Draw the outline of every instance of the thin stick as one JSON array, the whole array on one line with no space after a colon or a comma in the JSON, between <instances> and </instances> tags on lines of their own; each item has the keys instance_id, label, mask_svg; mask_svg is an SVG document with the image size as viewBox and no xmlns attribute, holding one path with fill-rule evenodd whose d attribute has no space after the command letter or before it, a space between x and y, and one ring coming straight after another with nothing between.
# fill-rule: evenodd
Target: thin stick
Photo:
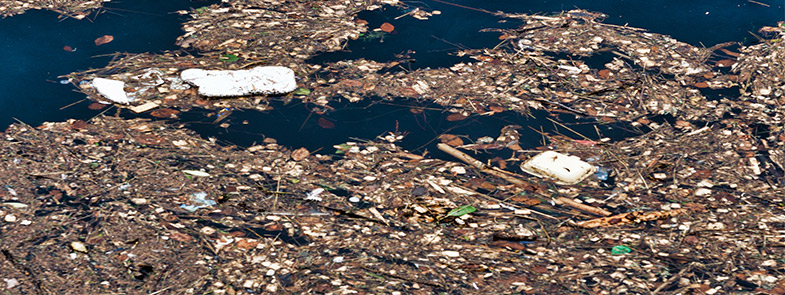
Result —
<instances>
[{"instance_id":1,"label":"thin stick","mask_svg":"<svg viewBox=\"0 0 785 295\"><path fill-rule=\"evenodd\" d=\"M499 14L498 13L492 12L484 9L471 7L449 2L438 0L433 0L431 1L437 2L448 5L450 5L461 8L472 10L476 11L490 14L495 15Z\"/></svg>"},{"instance_id":2,"label":"thin stick","mask_svg":"<svg viewBox=\"0 0 785 295\"><path fill-rule=\"evenodd\" d=\"M60 108L59 109L59 110L63 110L72 106L80 103L86 100L87 99L82 99L67 105Z\"/></svg>"},{"instance_id":3,"label":"thin stick","mask_svg":"<svg viewBox=\"0 0 785 295\"><path fill-rule=\"evenodd\" d=\"M591 140L591 139L581 134L566 126L561 123L554 120L550 118L545 118L552 122L572 132L581 137L585 140Z\"/></svg>"},{"instance_id":4,"label":"thin stick","mask_svg":"<svg viewBox=\"0 0 785 295\"><path fill-rule=\"evenodd\" d=\"M564 197L559 197L554 200L557 204L563 204L577 209L583 211L596 215L603 216L608 216L612 215L612 213L603 209L576 202L574 200Z\"/></svg>"},{"instance_id":5,"label":"thin stick","mask_svg":"<svg viewBox=\"0 0 785 295\"><path fill-rule=\"evenodd\" d=\"M440 150L453 156L470 165L474 166L482 172L501 178L515 185L527 187L531 185L531 184L507 174L508 172L504 171L504 173L498 171L492 168L488 167L483 163L460 151L444 143L440 143L436 145ZM535 210L531 210L531 212L554 219L559 219ZM484 196L484 194L479 194ZM495 201L499 201L494 199Z\"/></svg>"},{"instance_id":6,"label":"thin stick","mask_svg":"<svg viewBox=\"0 0 785 295\"><path fill-rule=\"evenodd\" d=\"M770 7L770 5L765 3L760 2L751 0L748 0L748 2L760 5L766 7Z\"/></svg>"},{"instance_id":7,"label":"thin stick","mask_svg":"<svg viewBox=\"0 0 785 295\"><path fill-rule=\"evenodd\" d=\"M681 271L664 282L652 292L652 295L656 294L666 287L674 282L678 279L685 273L691 269L695 264L695 262L691 262L691 263L681 270Z\"/></svg>"}]
</instances>

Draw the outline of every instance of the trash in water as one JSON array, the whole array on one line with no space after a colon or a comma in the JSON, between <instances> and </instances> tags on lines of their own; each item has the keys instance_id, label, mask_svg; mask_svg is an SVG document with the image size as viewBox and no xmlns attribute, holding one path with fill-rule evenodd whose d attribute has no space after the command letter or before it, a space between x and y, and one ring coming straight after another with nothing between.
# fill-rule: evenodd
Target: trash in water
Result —
<instances>
[{"instance_id":1,"label":"trash in water","mask_svg":"<svg viewBox=\"0 0 785 295\"><path fill-rule=\"evenodd\" d=\"M318 188L313 190L306 195L305 200L310 201L322 201L322 198L318 196L325 191L323 188Z\"/></svg>"},{"instance_id":2,"label":"trash in water","mask_svg":"<svg viewBox=\"0 0 785 295\"><path fill-rule=\"evenodd\" d=\"M608 179L610 172L608 168L604 167L596 167L596 171L594 174L596 178L602 181L604 181L608 180Z\"/></svg>"},{"instance_id":3,"label":"trash in water","mask_svg":"<svg viewBox=\"0 0 785 295\"><path fill-rule=\"evenodd\" d=\"M180 75L183 80L195 86L199 87L198 92L201 95L211 97L221 97L240 96L252 94L284 94L294 91L297 87L293 71L289 68L277 66L267 66L263 67L258 67L248 70L227 71L192 69L183 70Z\"/></svg>"},{"instance_id":4,"label":"trash in water","mask_svg":"<svg viewBox=\"0 0 785 295\"><path fill-rule=\"evenodd\" d=\"M118 103L127 104L133 101L133 98L129 98L123 89L125 88L125 83L122 81L115 80L103 78L95 78L92 82L94 88L103 96L109 100Z\"/></svg>"},{"instance_id":5,"label":"trash in water","mask_svg":"<svg viewBox=\"0 0 785 295\"><path fill-rule=\"evenodd\" d=\"M194 170L183 170L184 173L192 176L203 177L209 177L210 175L211 174L202 171Z\"/></svg>"},{"instance_id":6,"label":"trash in water","mask_svg":"<svg viewBox=\"0 0 785 295\"><path fill-rule=\"evenodd\" d=\"M196 204L192 205L181 204L180 207L190 212L194 212L199 209L208 207L218 204L212 200L206 199L207 193L202 192L192 194L190 200Z\"/></svg>"},{"instance_id":7,"label":"trash in water","mask_svg":"<svg viewBox=\"0 0 785 295\"><path fill-rule=\"evenodd\" d=\"M543 178L550 178L555 179L557 184L569 185L576 184L595 172L597 168L583 161L577 157L567 155L552 151L547 151L538 155L521 165L521 169L525 172Z\"/></svg>"},{"instance_id":8,"label":"trash in water","mask_svg":"<svg viewBox=\"0 0 785 295\"><path fill-rule=\"evenodd\" d=\"M629 247L621 245L617 245L612 248L611 253L614 255L619 255L629 253L631 252L631 249Z\"/></svg>"}]
</instances>

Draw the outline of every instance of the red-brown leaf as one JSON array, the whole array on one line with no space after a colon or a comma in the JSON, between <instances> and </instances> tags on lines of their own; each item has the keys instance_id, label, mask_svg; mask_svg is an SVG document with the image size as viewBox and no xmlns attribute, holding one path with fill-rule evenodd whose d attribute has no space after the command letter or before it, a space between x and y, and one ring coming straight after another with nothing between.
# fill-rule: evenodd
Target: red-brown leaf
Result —
<instances>
[{"instance_id":1,"label":"red-brown leaf","mask_svg":"<svg viewBox=\"0 0 785 295\"><path fill-rule=\"evenodd\" d=\"M393 32L395 28L392 24L385 22L380 27L381 30L388 33Z\"/></svg>"},{"instance_id":2,"label":"red-brown leaf","mask_svg":"<svg viewBox=\"0 0 785 295\"><path fill-rule=\"evenodd\" d=\"M96 46L98 46L112 42L114 38L112 35L105 35L95 39L95 41L94 42Z\"/></svg>"},{"instance_id":3,"label":"red-brown leaf","mask_svg":"<svg viewBox=\"0 0 785 295\"><path fill-rule=\"evenodd\" d=\"M318 121L317 120L319 126L324 129L331 129L335 128L335 123L327 119L323 118L319 118Z\"/></svg>"},{"instance_id":4,"label":"red-brown leaf","mask_svg":"<svg viewBox=\"0 0 785 295\"><path fill-rule=\"evenodd\" d=\"M464 120L465 119L468 117L460 113L454 113L449 115L446 118L446 120L451 122Z\"/></svg>"}]
</instances>

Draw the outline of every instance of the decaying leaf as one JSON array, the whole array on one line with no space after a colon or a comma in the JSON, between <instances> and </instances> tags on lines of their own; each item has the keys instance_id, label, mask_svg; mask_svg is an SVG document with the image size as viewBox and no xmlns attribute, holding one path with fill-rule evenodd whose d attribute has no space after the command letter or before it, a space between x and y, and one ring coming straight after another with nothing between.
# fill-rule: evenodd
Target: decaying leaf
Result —
<instances>
[{"instance_id":1,"label":"decaying leaf","mask_svg":"<svg viewBox=\"0 0 785 295\"><path fill-rule=\"evenodd\" d=\"M318 119L317 122L320 127L324 129L331 129L335 128L335 123L325 118L322 117Z\"/></svg>"},{"instance_id":2,"label":"decaying leaf","mask_svg":"<svg viewBox=\"0 0 785 295\"><path fill-rule=\"evenodd\" d=\"M393 32L395 28L392 24L385 22L380 27L381 30L388 33Z\"/></svg>"},{"instance_id":3,"label":"decaying leaf","mask_svg":"<svg viewBox=\"0 0 785 295\"><path fill-rule=\"evenodd\" d=\"M459 137L455 135L449 134L443 134L438 137L441 141L441 142L454 147L460 146L464 144L463 140Z\"/></svg>"},{"instance_id":4,"label":"decaying leaf","mask_svg":"<svg viewBox=\"0 0 785 295\"><path fill-rule=\"evenodd\" d=\"M455 113L448 115L446 118L446 120L451 122L464 120L465 118L466 120L467 116L461 113Z\"/></svg>"},{"instance_id":5,"label":"decaying leaf","mask_svg":"<svg viewBox=\"0 0 785 295\"><path fill-rule=\"evenodd\" d=\"M96 39L95 40L94 42L96 46L98 46L106 44L112 42L114 39L115 38L111 35L104 35Z\"/></svg>"},{"instance_id":6,"label":"decaying leaf","mask_svg":"<svg viewBox=\"0 0 785 295\"><path fill-rule=\"evenodd\" d=\"M163 109L157 109L150 112L150 115L157 118L170 118L180 113L178 110L171 109L165 108L161 108Z\"/></svg>"},{"instance_id":7,"label":"decaying leaf","mask_svg":"<svg viewBox=\"0 0 785 295\"><path fill-rule=\"evenodd\" d=\"M300 161L306 158L310 155L310 152L305 148L300 148L292 152L291 156L294 161Z\"/></svg>"}]
</instances>

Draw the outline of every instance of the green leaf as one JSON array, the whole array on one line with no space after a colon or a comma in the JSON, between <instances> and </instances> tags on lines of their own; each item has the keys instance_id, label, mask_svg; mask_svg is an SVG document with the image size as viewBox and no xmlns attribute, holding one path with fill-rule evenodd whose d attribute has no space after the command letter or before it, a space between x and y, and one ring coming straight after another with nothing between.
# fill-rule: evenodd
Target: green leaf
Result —
<instances>
[{"instance_id":1,"label":"green leaf","mask_svg":"<svg viewBox=\"0 0 785 295\"><path fill-rule=\"evenodd\" d=\"M209 7L204 6L206 7L201 7L196 9L195 11L199 14L205 13L208 8Z\"/></svg>"},{"instance_id":2,"label":"green leaf","mask_svg":"<svg viewBox=\"0 0 785 295\"><path fill-rule=\"evenodd\" d=\"M366 271L365 273L368 275L373 277L379 279L385 280L386 278L383 276L373 273Z\"/></svg>"},{"instance_id":3,"label":"green leaf","mask_svg":"<svg viewBox=\"0 0 785 295\"><path fill-rule=\"evenodd\" d=\"M239 60L239 57L233 54L224 54L220 59L226 62L230 63L235 62Z\"/></svg>"},{"instance_id":4,"label":"green leaf","mask_svg":"<svg viewBox=\"0 0 785 295\"><path fill-rule=\"evenodd\" d=\"M333 146L336 148L336 154L343 154L347 151L351 149L352 146L345 143L342 144Z\"/></svg>"},{"instance_id":5,"label":"green leaf","mask_svg":"<svg viewBox=\"0 0 785 295\"><path fill-rule=\"evenodd\" d=\"M307 95L311 93L312 92L308 89L304 88L299 88L293 92L293 94L298 95Z\"/></svg>"},{"instance_id":6,"label":"green leaf","mask_svg":"<svg viewBox=\"0 0 785 295\"><path fill-rule=\"evenodd\" d=\"M470 205L465 205L460 207L459 207L452 210L447 214L447 216L452 217L459 217L476 211L477 209L474 207Z\"/></svg>"}]
</instances>

